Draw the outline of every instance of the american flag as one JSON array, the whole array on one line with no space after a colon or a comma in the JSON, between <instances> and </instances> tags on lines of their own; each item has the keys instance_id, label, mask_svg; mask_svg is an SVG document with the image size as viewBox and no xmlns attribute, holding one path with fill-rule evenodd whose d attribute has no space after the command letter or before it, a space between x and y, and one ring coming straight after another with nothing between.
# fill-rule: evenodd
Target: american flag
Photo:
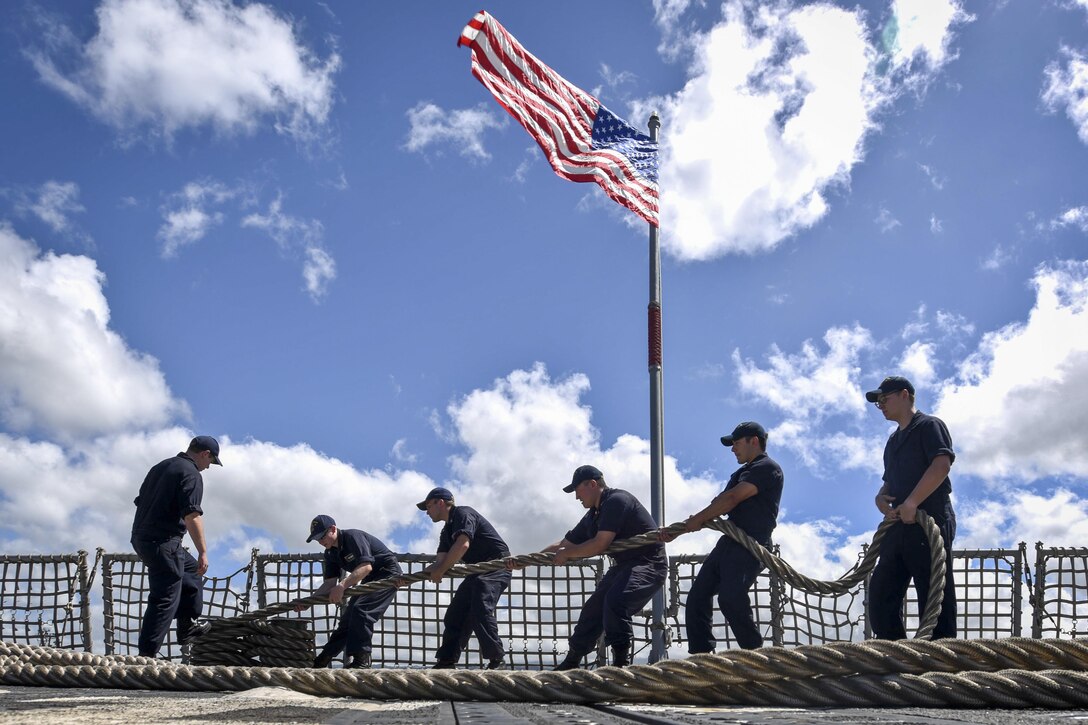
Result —
<instances>
[{"instance_id":1,"label":"american flag","mask_svg":"<svg viewBox=\"0 0 1088 725\"><path fill-rule=\"evenodd\" d=\"M525 49L496 19L486 12L479 12L463 30L457 46L466 45L471 49L473 74L508 112L523 125L541 147L555 172L562 177L577 182L597 182L612 199L633 211L651 224L658 225L658 144L604 107L596 98L566 81Z\"/></svg>"}]
</instances>

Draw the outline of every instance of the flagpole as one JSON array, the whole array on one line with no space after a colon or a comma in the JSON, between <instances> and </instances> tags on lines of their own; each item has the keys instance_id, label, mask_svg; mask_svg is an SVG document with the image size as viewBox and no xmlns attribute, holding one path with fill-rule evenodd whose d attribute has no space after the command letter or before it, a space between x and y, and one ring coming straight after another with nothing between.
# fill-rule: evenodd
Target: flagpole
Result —
<instances>
[{"instance_id":1,"label":"flagpole","mask_svg":"<svg viewBox=\"0 0 1088 725\"><path fill-rule=\"evenodd\" d=\"M659 526L664 526L663 447L662 334L661 329L661 283L659 233L658 224L649 223L649 256L648 359L650 383L650 450L651 476L651 515ZM654 594L652 602L651 650L649 660L651 664L665 658L665 593L663 587ZM657 113L653 111L648 122L651 140L657 142L661 123Z\"/></svg>"}]
</instances>

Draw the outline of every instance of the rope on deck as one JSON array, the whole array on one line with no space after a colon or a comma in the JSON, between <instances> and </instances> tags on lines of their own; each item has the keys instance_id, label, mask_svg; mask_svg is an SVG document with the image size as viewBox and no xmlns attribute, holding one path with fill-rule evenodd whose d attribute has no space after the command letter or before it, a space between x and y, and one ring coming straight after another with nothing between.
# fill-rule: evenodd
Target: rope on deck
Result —
<instances>
[{"instance_id":1,"label":"rope on deck","mask_svg":"<svg viewBox=\"0 0 1088 725\"><path fill-rule=\"evenodd\" d=\"M312 695L377 699L418 699L578 703L625 702L672 704L804 707L819 706L1042 707L1060 709L1088 706L1088 647L1077 641L1014 638L998 640L876 641L729 652L649 665L556 672L458 670L345 670L177 665L141 657L99 656L78 652L0 643L0 685L112 688L182 691L234 691L276 685Z\"/></svg>"}]
</instances>

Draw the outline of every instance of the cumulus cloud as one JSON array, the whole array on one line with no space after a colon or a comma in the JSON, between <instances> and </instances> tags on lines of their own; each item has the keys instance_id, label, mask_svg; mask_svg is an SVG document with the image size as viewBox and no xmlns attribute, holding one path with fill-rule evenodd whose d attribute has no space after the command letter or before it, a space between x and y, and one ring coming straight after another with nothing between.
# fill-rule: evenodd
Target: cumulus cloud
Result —
<instances>
[{"instance_id":1,"label":"cumulus cloud","mask_svg":"<svg viewBox=\"0 0 1088 725\"><path fill-rule=\"evenodd\" d=\"M934 364L935 347L933 343L916 341L909 345L902 355L898 367L917 387L926 388L936 379L937 375Z\"/></svg>"},{"instance_id":2,"label":"cumulus cloud","mask_svg":"<svg viewBox=\"0 0 1088 725\"><path fill-rule=\"evenodd\" d=\"M1051 112L1063 111L1073 123L1082 142L1088 144L1088 60L1083 53L1063 45L1060 59L1049 63L1044 72L1045 85L1042 94L1042 101Z\"/></svg>"},{"instance_id":3,"label":"cumulus cloud","mask_svg":"<svg viewBox=\"0 0 1088 725\"><path fill-rule=\"evenodd\" d=\"M238 195L241 191L212 180L202 180L188 183L182 190L170 196L166 204L162 207L163 223L156 235L162 245L161 253L164 258L175 257L179 249L202 239L212 227L220 225L224 217L223 213L217 208Z\"/></svg>"},{"instance_id":4,"label":"cumulus cloud","mask_svg":"<svg viewBox=\"0 0 1088 725\"><path fill-rule=\"evenodd\" d=\"M1033 543L1040 540L1049 546L1082 546L1088 535L1088 501L1067 488L1060 487L1046 492L1012 491L999 498L958 503L959 519L969 523L963 535L957 535L957 546L982 548L993 547L1010 547L1019 542Z\"/></svg>"},{"instance_id":5,"label":"cumulus cloud","mask_svg":"<svg viewBox=\"0 0 1088 725\"><path fill-rule=\"evenodd\" d=\"M724 21L700 38L690 78L679 94L645 104L660 107L664 124L661 178L664 246L682 259L706 259L733 251L768 250L798 229L811 226L827 212L826 189L846 182L851 165L860 157L862 139L873 126L871 115L882 100L871 75L872 53L859 15L821 3L793 9L781 4L753 7L745 3L727 2Z\"/></svg>"},{"instance_id":6,"label":"cumulus cloud","mask_svg":"<svg viewBox=\"0 0 1088 725\"><path fill-rule=\"evenodd\" d=\"M48 27L42 35L53 40L51 47L28 53L43 81L105 122L126 133L146 133L170 139L181 129L210 126L220 133L252 132L267 121L280 133L299 139L311 139L325 123L334 99L334 76L341 63L335 51L323 60L300 41L293 20L258 2L239 6L225 0L105 0L96 11L98 30L85 44L78 41L66 26Z\"/></svg>"},{"instance_id":7,"label":"cumulus cloud","mask_svg":"<svg viewBox=\"0 0 1088 725\"><path fill-rule=\"evenodd\" d=\"M1038 267L1032 280L1037 299L1025 322L1014 323L984 335L976 352L964 359L955 376L942 386L935 412L953 429L958 448L971 453L963 458L961 469L988 479L1028 481L1048 476L1088 476L1088 439L1083 432L1088 426L1088 396L1083 381L1088 373L1088 262L1071 261Z\"/></svg>"},{"instance_id":8,"label":"cumulus cloud","mask_svg":"<svg viewBox=\"0 0 1088 725\"><path fill-rule=\"evenodd\" d=\"M131 350L117 333L109 329L110 310L102 289L106 278L89 257L43 253L31 242L21 239L8 225L0 225L0 339L0 418L9 430L44 433L65 441L102 435L135 427L164 423L176 415L188 415L185 403L173 397L155 358Z\"/></svg>"},{"instance_id":9,"label":"cumulus cloud","mask_svg":"<svg viewBox=\"0 0 1088 725\"><path fill-rule=\"evenodd\" d=\"M649 442L628 434L604 445L591 421L591 410L579 400L589 391L589 380L580 373L554 382L540 363L530 370L518 370L496 381L489 389L476 390L451 404L447 411L459 443L466 452L452 458L451 467L455 479L451 484L459 501L478 508L506 534L513 550L534 551L561 539L585 512L571 494L561 492L576 466L594 464L603 471L610 485L631 491L649 507ZM669 518L679 519L702 508L722 488L722 484L699 476L685 476L679 469L675 458L665 457L665 484L670 493Z\"/></svg>"},{"instance_id":10,"label":"cumulus cloud","mask_svg":"<svg viewBox=\"0 0 1088 725\"><path fill-rule=\"evenodd\" d=\"M257 441L234 442L227 436L219 436L225 465L205 472L204 522L213 553L247 560L249 547L258 541L275 542L277 550L304 551L309 518L319 513L329 513L346 526L365 528L381 538L391 539L395 528L416 522L418 513L413 504L434 483L421 473L360 470L302 444L286 446ZM112 435L67 447L0 434L0 512L5 522L5 551L60 551L99 546L128 551L128 531L135 510L132 501L149 466L184 449L194 432L184 428L168 427L143 432ZM243 529L264 532L254 538L238 536Z\"/></svg>"},{"instance_id":11,"label":"cumulus cloud","mask_svg":"<svg viewBox=\"0 0 1088 725\"><path fill-rule=\"evenodd\" d=\"M810 340L806 339L799 354L791 355L774 346L767 358L765 369L752 360L743 358L739 350L734 350L732 356L741 390L755 399L761 400L783 411L794 411L798 419L816 419L838 413L857 413L865 409L864 400L858 380L861 370L859 363L860 353L874 344L871 332L855 324L852 328L838 327L828 330L823 339L826 346L826 354Z\"/></svg>"},{"instance_id":12,"label":"cumulus cloud","mask_svg":"<svg viewBox=\"0 0 1088 725\"><path fill-rule=\"evenodd\" d=\"M484 132L490 129L501 129L507 122L489 110L487 105L482 103L473 108L447 110L429 102L421 102L406 112L410 127L404 149L413 152L422 152L432 147L453 148L462 156L476 160L490 160L490 155L483 145Z\"/></svg>"},{"instance_id":13,"label":"cumulus cloud","mask_svg":"<svg viewBox=\"0 0 1088 725\"><path fill-rule=\"evenodd\" d=\"M799 353L791 355L773 346L762 366L753 360L743 358L738 349L732 355L739 389L749 398L769 405L783 415L783 419L768 430L776 444L790 449L812 470L821 475L827 468L827 461L834 461L840 469L876 470L882 441L881 434L859 435L840 431L812 434L834 416L844 417L854 423L863 418L866 406L860 381L860 358L875 346L871 333L856 323L852 328L838 327L828 330L823 339L824 349L807 339Z\"/></svg>"},{"instance_id":14,"label":"cumulus cloud","mask_svg":"<svg viewBox=\"0 0 1088 725\"><path fill-rule=\"evenodd\" d=\"M922 85L949 59L953 25L968 19L957 0L897 1L880 49L871 43L866 13L819 2L801 5L730 0L723 5L723 20L706 33L688 32L694 49L687 84L676 94L635 103L635 116L659 107L663 119L661 184L664 249L684 260L704 260L732 252L757 252L772 249L784 239L817 223L829 210L829 195L848 184L852 167L863 157L865 139L877 126L877 114L906 87ZM687 10L689 2L655 2L657 22L668 28Z\"/></svg>"}]
</instances>

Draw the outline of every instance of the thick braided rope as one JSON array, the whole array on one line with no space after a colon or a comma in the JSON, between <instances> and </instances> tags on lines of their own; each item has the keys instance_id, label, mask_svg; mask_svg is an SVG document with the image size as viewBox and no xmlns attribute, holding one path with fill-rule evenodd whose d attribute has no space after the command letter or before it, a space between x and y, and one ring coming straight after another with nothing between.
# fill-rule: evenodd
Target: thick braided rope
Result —
<instances>
[{"instance_id":1,"label":"thick braided rope","mask_svg":"<svg viewBox=\"0 0 1088 725\"><path fill-rule=\"evenodd\" d=\"M890 528L903 523L885 519L878 528L864 558L842 577L834 581L815 580L802 574L754 540L732 522L720 518L706 523L705 528L713 528L732 538L781 579L800 590L825 595L846 594L869 574L879 557L880 545ZM936 624L943 601L946 555L939 529L926 512L919 509L916 523L925 529L932 556L929 595L920 615L920 625L916 636L920 639L929 638ZM553 566L553 553L538 552L473 564L459 564L448 571L448 576L458 577L504 570L509 562L519 566ZM328 598L321 596L310 596L294 601L277 603L227 620L217 621L215 627L206 637L218 637L218 628L225 622L244 622L265 618L293 610L296 604L310 605L328 603ZM395 578L388 578L354 586L344 592L344 598L372 593L395 586L394 581L400 580L407 584L429 580L429 574L419 572ZM613 543L604 553L612 554L659 542L658 532L652 531ZM681 535L687 533L685 521L663 528L667 535Z\"/></svg>"},{"instance_id":2,"label":"thick braided rope","mask_svg":"<svg viewBox=\"0 0 1088 725\"><path fill-rule=\"evenodd\" d=\"M1076 641L1010 639L968 642L959 640L844 643L788 649L778 648L697 656L685 661L561 672L438 670L349 670L179 666L144 658L104 658L88 654L0 643L0 685L95 687L184 691L232 691L264 686L282 686L313 695L363 697L373 699L414 699L586 703L613 701L682 704L817 706L1084 707L1088 704L1088 647Z\"/></svg>"}]
</instances>

